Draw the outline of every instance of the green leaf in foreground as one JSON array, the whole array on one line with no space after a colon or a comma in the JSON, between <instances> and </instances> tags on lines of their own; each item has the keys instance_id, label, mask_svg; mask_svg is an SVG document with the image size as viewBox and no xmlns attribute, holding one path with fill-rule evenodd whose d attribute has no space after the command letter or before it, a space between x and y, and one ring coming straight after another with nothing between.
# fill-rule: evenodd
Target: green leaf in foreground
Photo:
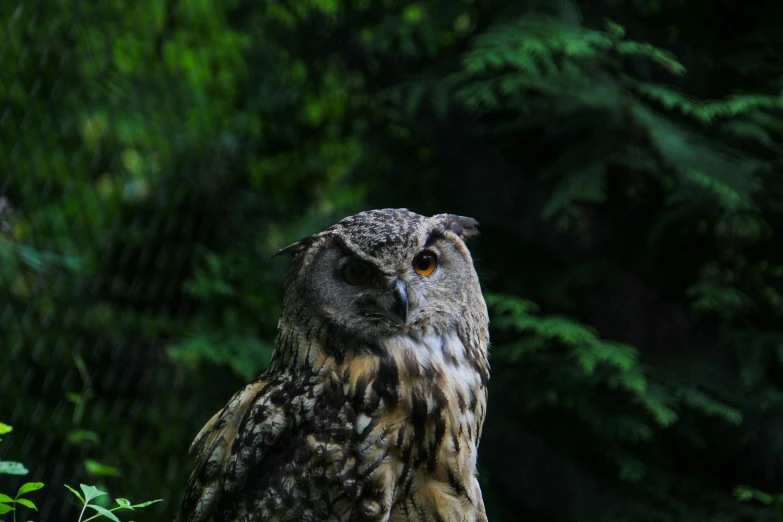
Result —
<instances>
[{"instance_id":1,"label":"green leaf in foreground","mask_svg":"<svg viewBox=\"0 0 783 522\"><path fill-rule=\"evenodd\" d=\"M17 498L27 493L38 490L42 489L44 487L44 483L38 482L29 482L31 483L26 483L22 485L19 489L17 493Z\"/></svg>"},{"instance_id":2,"label":"green leaf in foreground","mask_svg":"<svg viewBox=\"0 0 783 522\"><path fill-rule=\"evenodd\" d=\"M0 504L0 515L8 513L14 510L12 507L5 504Z\"/></svg>"},{"instance_id":3,"label":"green leaf in foreground","mask_svg":"<svg viewBox=\"0 0 783 522\"><path fill-rule=\"evenodd\" d=\"M82 496L75 490L66 484L65 487L69 490L84 504L86 504L86 502Z\"/></svg>"},{"instance_id":4,"label":"green leaf in foreground","mask_svg":"<svg viewBox=\"0 0 783 522\"><path fill-rule=\"evenodd\" d=\"M88 502L93 499L102 496L107 494L99 490L93 486L88 486L80 483L80 487L83 492L85 496L85 500Z\"/></svg>"}]
</instances>

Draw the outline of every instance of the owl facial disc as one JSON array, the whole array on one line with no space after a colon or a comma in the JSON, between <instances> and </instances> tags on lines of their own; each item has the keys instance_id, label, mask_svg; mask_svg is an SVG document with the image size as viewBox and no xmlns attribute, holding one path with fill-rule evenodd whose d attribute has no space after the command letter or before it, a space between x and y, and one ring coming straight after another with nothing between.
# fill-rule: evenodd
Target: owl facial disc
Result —
<instances>
[{"instance_id":1,"label":"owl facial disc","mask_svg":"<svg viewBox=\"0 0 783 522\"><path fill-rule=\"evenodd\" d=\"M402 334L421 333L425 331L448 331L465 322L465 312L475 305L472 295L480 295L480 286L465 240L478 234L476 219L444 213L429 217L403 209L382 209L363 212L346 218L323 231L304 238L280 251L279 255L289 253L296 255L288 276L291 282L283 308L293 307L310 316L317 316L340 330L342 335L357 342L368 339L378 340Z\"/></svg>"}]
</instances>

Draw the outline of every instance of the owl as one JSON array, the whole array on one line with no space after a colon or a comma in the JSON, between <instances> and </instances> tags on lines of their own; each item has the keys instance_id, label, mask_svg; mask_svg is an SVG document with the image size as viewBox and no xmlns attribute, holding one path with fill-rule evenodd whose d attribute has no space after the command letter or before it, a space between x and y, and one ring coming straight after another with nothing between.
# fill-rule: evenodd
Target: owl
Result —
<instances>
[{"instance_id":1,"label":"owl","mask_svg":"<svg viewBox=\"0 0 783 522\"><path fill-rule=\"evenodd\" d=\"M486 411L488 366L488 314L472 259L464 241L478 233L475 219L447 214L426 217L404 209L369 210L346 218L322 232L309 236L278 252L294 256L286 280L274 355L266 372L239 392L200 431L190 449L196 461L178 517L178 522L347 521L479 522L487 520L476 469L477 452Z\"/></svg>"}]
</instances>

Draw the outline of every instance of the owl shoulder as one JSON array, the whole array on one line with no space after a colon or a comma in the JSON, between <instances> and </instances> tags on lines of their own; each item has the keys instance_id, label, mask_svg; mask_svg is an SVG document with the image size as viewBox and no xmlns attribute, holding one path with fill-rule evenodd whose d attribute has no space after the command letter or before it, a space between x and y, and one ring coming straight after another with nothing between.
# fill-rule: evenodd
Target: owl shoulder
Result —
<instances>
[{"instance_id":1,"label":"owl shoulder","mask_svg":"<svg viewBox=\"0 0 783 522\"><path fill-rule=\"evenodd\" d=\"M283 397L287 391L283 381L273 378L264 378L250 384L233 396L224 407L208 421L196 436L188 452L195 458L195 464L178 518L178 522L196 522L209 521L226 495L242 487L249 471L264 459L266 449L274 446L291 422L285 410Z\"/></svg>"}]
</instances>

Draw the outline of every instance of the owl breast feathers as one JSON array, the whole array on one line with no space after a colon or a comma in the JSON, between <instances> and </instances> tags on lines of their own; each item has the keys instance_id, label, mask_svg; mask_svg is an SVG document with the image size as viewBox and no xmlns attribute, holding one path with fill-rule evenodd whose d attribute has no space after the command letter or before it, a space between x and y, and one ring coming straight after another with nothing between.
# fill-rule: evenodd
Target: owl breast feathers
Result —
<instances>
[{"instance_id":1,"label":"owl breast feathers","mask_svg":"<svg viewBox=\"0 0 783 522\"><path fill-rule=\"evenodd\" d=\"M463 240L477 233L475 220L453 215L422 216L403 209L367 211L347 218L325 231L303 239L279 252L294 255L286 283L275 353L267 371L237 394L201 429L190 450L197 460L178 517L179 522L342 521L487 521L476 473L477 450L486 409L488 317L475 268Z\"/></svg>"}]
</instances>

